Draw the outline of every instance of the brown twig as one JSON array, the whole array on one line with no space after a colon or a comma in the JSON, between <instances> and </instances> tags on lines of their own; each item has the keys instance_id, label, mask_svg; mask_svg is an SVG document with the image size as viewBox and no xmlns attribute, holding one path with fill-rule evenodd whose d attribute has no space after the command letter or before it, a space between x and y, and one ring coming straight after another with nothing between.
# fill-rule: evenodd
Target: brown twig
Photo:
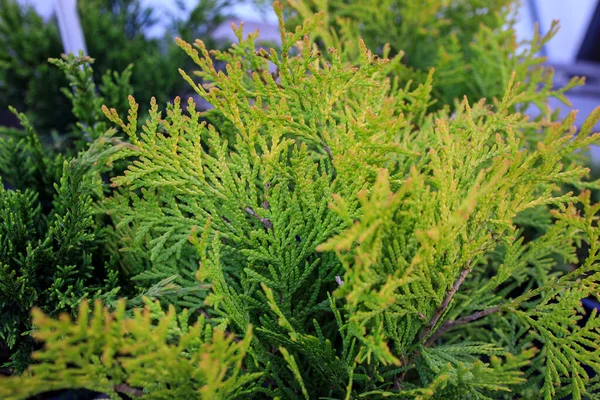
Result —
<instances>
[{"instance_id":1,"label":"brown twig","mask_svg":"<svg viewBox=\"0 0 600 400\"><path fill-rule=\"evenodd\" d=\"M496 306L485 310L478 311L468 316L452 321L447 321L426 341L425 346L430 346L431 344L448 330L456 326L468 323L479 319L499 311L501 306Z\"/></svg>"},{"instance_id":2,"label":"brown twig","mask_svg":"<svg viewBox=\"0 0 600 400\"><path fill-rule=\"evenodd\" d=\"M144 392L140 389L134 388L124 383L123 383L116 385L112 388L117 392L123 393L134 397L140 397L144 396Z\"/></svg>"},{"instance_id":3,"label":"brown twig","mask_svg":"<svg viewBox=\"0 0 600 400\"><path fill-rule=\"evenodd\" d=\"M421 335L419 341L424 344L426 340L427 340L442 316L449 305L453 297L460 287L471 270L471 260L468 260L466 266L461 271L458 278L453 285L447 292L442 302L435 312L427 326ZM394 387L399 388L408 370L404 370L399 376L394 377ZM410 365L418 354L416 351L404 364L406 365ZM420 318L423 313L419 313Z\"/></svg>"},{"instance_id":4,"label":"brown twig","mask_svg":"<svg viewBox=\"0 0 600 400\"><path fill-rule=\"evenodd\" d=\"M428 339L429 336L435 328L437 324L449 305L453 297L460 287L464 281L466 277L471 270L470 263L471 265L471 260L469 260L465 268L461 270L460 274L458 278L455 282L453 286L447 291L443 301L440 305L436 310L429 323L421 335L420 339L421 343Z\"/></svg>"},{"instance_id":5,"label":"brown twig","mask_svg":"<svg viewBox=\"0 0 600 400\"><path fill-rule=\"evenodd\" d=\"M400 383L400 379L404 376L401 376L395 375L393 381L393 388L396 390L400 390L401 388Z\"/></svg>"},{"instance_id":6,"label":"brown twig","mask_svg":"<svg viewBox=\"0 0 600 400\"><path fill-rule=\"evenodd\" d=\"M324 150L325 150L329 157L332 162L334 161L334 158L332 152L330 148L326 143L324 146Z\"/></svg>"},{"instance_id":7,"label":"brown twig","mask_svg":"<svg viewBox=\"0 0 600 400\"><path fill-rule=\"evenodd\" d=\"M249 207L246 207L245 210L247 213L256 218L260 221L267 230L269 229L273 229L273 223L267 218L262 218L253 210Z\"/></svg>"}]
</instances>

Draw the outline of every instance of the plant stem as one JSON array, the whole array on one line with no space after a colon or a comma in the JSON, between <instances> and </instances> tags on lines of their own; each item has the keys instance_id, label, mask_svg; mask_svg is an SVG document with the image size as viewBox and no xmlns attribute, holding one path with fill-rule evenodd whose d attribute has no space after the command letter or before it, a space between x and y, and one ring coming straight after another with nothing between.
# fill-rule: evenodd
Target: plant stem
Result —
<instances>
[{"instance_id":1,"label":"plant stem","mask_svg":"<svg viewBox=\"0 0 600 400\"><path fill-rule=\"evenodd\" d=\"M500 306L495 306L485 310L478 311L468 316L452 321L447 321L426 341L425 346L429 346L438 338L442 335L448 330L455 326L461 325L477 320L486 316L494 313L500 310Z\"/></svg>"},{"instance_id":2,"label":"plant stem","mask_svg":"<svg viewBox=\"0 0 600 400\"><path fill-rule=\"evenodd\" d=\"M429 323L418 340L425 345L425 343L449 305L453 297L460 287L471 270L471 260L468 260L466 266L461 271L458 278L453 285L447 292L441 304L436 310ZM402 382L408 370L404 370L399 376L394 377L394 387L399 390L400 387L400 382ZM413 361L417 354L415 351L405 364L406 365L410 365Z\"/></svg>"},{"instance_id":3,"label":"plant stem","mask_svg":"<svg viewBox=\"0 0 600 400\"><path fill-rule=\"evenodd\" d=\"M271 221L267 218L262 218L253 210L249 207L246 207L244 210L250 215L255 218L259 220L267 230L272 229L273 229L273 225Z\"/></svg>"},{"instance_id":4,"label":"plant stem","mask_svg":"<svg viewBox=\"0 0 600 400\"><path fill-rule=\"evenodd\" d=\"M114 390L117 392L123 393L134 397L141 397L145 394L142 390L135 388L132 387L124 383L119 384L114 386Z\"/></svg>"},{"instance_id":5,"label":"plant stem","mask_svg":"<svg viewBox=\"0 0 600 400\"><path fill-rule=\"evenodd\" d=\"M458 278L455 282L453 286L446 293L444 299L433 315L428 325L423 332L420 338L420 341L423 342L428 339L429 336L435 328L437 324L449 305L453 297L456 293L464 281L466 277L471 270L470 263L471 265L471 260L469 260L465 268L461 270L460 274Z\"/></svg>"}]
</instances>

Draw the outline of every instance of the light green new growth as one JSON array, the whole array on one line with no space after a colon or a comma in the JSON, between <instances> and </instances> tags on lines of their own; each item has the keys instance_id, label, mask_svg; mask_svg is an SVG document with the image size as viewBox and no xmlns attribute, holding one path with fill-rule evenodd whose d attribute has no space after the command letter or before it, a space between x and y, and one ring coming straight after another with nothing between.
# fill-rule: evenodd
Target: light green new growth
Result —
<instances>
[{"instance_id":1,"label":"light green new growth","mask_svg":"<svg viewBox=\"0 0 600 400\"><path fill-rule=\"evenodd\" d=\"M107 340L98 337L100 328L86 330L84 348L93 344L94 354L78 358L103 386L82 385L112 393L120 383L160 398L168 381L172 398L216 398L197 390L215 387L232 397L252 392L251 398L376 398L429 399L596 398L599 384L583 366L600 373L600 322L593 312L584 324L581 299L597 295L600 283L598 205L591 202L589 190L598 187L581 164L582 152L600 136L590 132L600 117L598 108L576 133L573 112L562 122L544 106L549 96L561 97L565 89L552 90L551 77L534 55L545 38L535 37L531 50L508 62L517 72L508 73L502 95L474 101L463 97L432 112L436 74L432 69L422 83L400 85L394 71L402 64L401 55L390 59L373 54L360 39L354 54L343 39L325 51L307 36L327 29L318 24L329 16L320 12L292 32L286 31L280 4L275 5L281 28L281 51L255 50L256 33L243 38L241 27L235 30L240 41L226 52L208 51L202 42L178 44L198 64L200 83L182 70L182 77L214 108L200 114L191 98L184 107L177 98L163 116L154 101L144 126L137 128L137 105L131 97L129 118L124 122L113 109L103 111L127 136L131 146L122 147L116 157L132 160L126 172L112 181L119 193L105 203L127 250L146 264L135 273L140 281L154 282L176 273L192 294L176 304L202 310L197 327L188 329L171 314L159 318L155 329L148 313L127 320L122 304L109 324ZM61 381L83 370L54 362L80 353L65 350L56 353L46 350L45 362L33 367L34 377L54 365L56 373L39 377L36 393L43 382ZM208 356L227 375L211 376L197 361ZM38 320L40 328L68 332L61 321ZM216 334L220 329L245 338L239 345ZM518 112L534 104L542 111L535 119ZM198 280L211 286L207 295L193 279L199 262ZM217 71L214 60L226 61L226 71ZM165 339L176 326L176 345ZM215 326L213 342L202 332ZM84 309L76 326L87 326ZM495 36L484 36L493 52ZM588 249L583 257L576 252L583 245ZM128 356L121 361L117 348Z\"/></svg>"}]
</instances>

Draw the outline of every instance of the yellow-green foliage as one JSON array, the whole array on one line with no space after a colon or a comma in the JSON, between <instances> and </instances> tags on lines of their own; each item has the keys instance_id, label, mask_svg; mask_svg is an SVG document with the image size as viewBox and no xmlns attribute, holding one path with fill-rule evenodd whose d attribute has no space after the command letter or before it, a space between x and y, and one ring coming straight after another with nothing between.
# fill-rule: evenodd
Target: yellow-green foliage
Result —
<instances>
[{"instance_id":1,"label":"yellow-green foliage","mask_svg":"<svg viewBox=\"0 0 600 400\"><path fill-rule=\"evenodd\" d=\"M249 329L243 341L236 341L233 336L211 328L203 318L192 325L188 324L188 313L184 312L177 315L172 307L166 315L157 304L146 301L147 305L144 309L135 309L132 316L126 316L125 301L120 301L112 314L97 301L91 313L87 302L82 302L77 320L72 321L67 314L53 320L37 309L33 311L33 324L39 327L33 336L46 344L44 349L36 353L35 358L39 363L35 364L22 376L4 380L0 386L0 397L13 399L26 398L37 393L65 388L83 387L110 395L113 399L120 399L119 393L137 397L145 394L142 388L154 399L193 398L226 399L249 392L244 387L250 382L256 381L261 373L241 374L242 362L250 344L253 330Z\"/></svg>"},{"instance_id":2,"label":"yellow-green foliage","mask_svg":"<svg viewBox=\"0 0 600 400\"><path fill-rule=\"evenodd\" d=\"M594 398L599 385L588 371L600 372L600 321L594 312L585 319L581 300L597 293L600 280L598 205L591 202L589 190L599 184L587 181L588 169L581 166L585 149L600 138L590 131L600 116L597 109L578 132L573 128L574 112L561 122L545 105L548 99L581 82L575 78L566 89L553 90L550 76L532 50L525 53L503 79L501 92L486 99L459 98L432 111L436 73L430 70L420 84L400 84L401 56L374 55L360 39L337 40L331 48L321 49L308 35L327 31L327 16L319 13L292 32L286 31L280 4L275 5L281 28L282 50L255 50L255 33L244 38L238 28L239 42L226 52L209 52L201 41L179 44L198 66L201 85L182 70L182 76L214 109L199 114L191 98L185 108L177 98L163 116L154 102L145 125L137 127L137 105L133 99L127 122L105 107L105 113L125 134L132 145L121 148L116 157L133 160L124 174L112 180L119 193L106 203L127 251L150 258L150 269L140 272L140 279L157 279L177 271L191 290L199 284L189 281L199 260L198 280L211 286L208 294L199 294L193 304L204 311L199 322L244 338L248 351L242 367L227 376L248 386L233 395L253 391L252 398L374 398L433 399ZM128 385L151 394L162 393L161 378L138 367L147 358L160 370L187 371L187 351L160 341L150 353L127 355ZM146 337L133 334L122 339L137 349L146 346ZM78 367L62 365L49 380L78 373ZM109 353L94 363L112 360L113 344L103 342L97 351ZM115 372L102 372L111 388L125 380ZM484 36L494 55L505 61L506 51L493 47L494 35ZM164 316L149 336L166 331L172 320ZM520 112L535 103L541 110L535 119ZM225 71L215 70L213 59L227 62ZM154 356L167 349L174 352L169 360ZM118 318L113 329L126 329L129 323ZM231 365L231 360L224 355L215 365ZM61 356L54 354L34 371ZM546 39L535 37L534 50ZM60 321L39 324L44 329Z\"/></svg>"},{"instance_id":3,"label":"yellow-green foliage","mask_svg":"<svg viewBox=\"0 0 600 400\"><path fill-rule=\"evenodd\" d=\"M551 85L553 73L541 67L538 53L542 46L558 31L558 24L554 21L546 37L539 37L539 32L527 46L520 46L513 29L515 11L518 5L514 0L459 0L455 1L437 0L418 1L404 0L287 0L292 23L311 17L314 12L323 12L324 24L312 31L311 36L327 47L341 48L346 59L351 62L359 62L360 51L357 45L359 38L365 42L368 48L382 52L384 56L396 56L403 61L393 66L393 75L403 85L410 82L425 83L431 69L435 67L436 77L432 83L433 109L453 104L454 100L465 96L472 102L485 98L501 97L514 71L518 82L527 82L531 74L534 81ZM537 107L542 108L547 96L538 97Z\"/></svg>"}]
</instances>

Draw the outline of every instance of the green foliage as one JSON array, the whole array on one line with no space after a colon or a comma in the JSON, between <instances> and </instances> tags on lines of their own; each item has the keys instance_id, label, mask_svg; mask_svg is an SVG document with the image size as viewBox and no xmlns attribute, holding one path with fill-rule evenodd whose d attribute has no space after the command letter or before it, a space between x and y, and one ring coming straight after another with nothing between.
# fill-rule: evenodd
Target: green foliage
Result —
<instances>
[{"instance_id":1,"label":"green foliage","mask_svg":"<svg viewBox=\"0 0 600 400\"><path fill-rule=\"evenodd\" d=\"M494 29L455 22L457 42L482 51L467 61L486 85L473 90L462 83L445 92L447 74L427 69L444 57L410 68L386 47L379 57L344 24L332 25L329 13L317 13L293 31L286 31L282 6L275 4L281 27L281 50L256 50L257 33L242 38L227 51L209 51L203 41L177 43L199 68L200 85L181 69L182 77L213 109L200 113L191 98L184 106L177 97L164 114L154 99L145 124L138 126L138 106L132 97L127 118L106 106L103 113L126 135L127 144L115 140L109 160L128 163L127 169L111 179L116 191L98 206L111 217L124 254L125 271L147 291L171 275L184 290L162 299L172 303L168 316L160 315L160 305L148 303L156 320L137 310L130 319L122 302L113 317L101 317L100 305L89 325L86 310L79 312L79 323L38 317L38 328L47 344L29 377L7 379L8 395L20 398L54 388L84 387L113 394L120 388L133 395L215 398L198 387L217 387L226 381L227 395L260 398L374 398L429 399L596 398L598 393L600 325L596 313L586 315L581 300L598 294L600 279L599 205L592 201L589 189L599 188L583 166L585 149L600 139L590 131L600 117L598 108L576 132L573 112L561 122L546 104L549 97L563 98L564 91L582 82L576 77L564 88L552 89L552 72L543 67L536 50L548 37L536 37L520 55L515 54L514 35L510 28L495 36L507 20L500 3L497 12L480 17ZM427 14L442 10L455 19L461 17L445 2L433 2L422 12L405 2L403 13L410 27L429 27ZM245 338L238 349L230 339L207 340L205 329ZM203 367L192 368L203 357L209 357L221 375L214 381ZM436 42L430 30L403 33ZM520 113L533 105L542 111L535 119ZM294 9L304 13L313 2L294 2ZM476 8L479 1L451 3ZM329 49L321 49L311 35L325 42ZM204 343L209 347L188 349L190 343ZM423 55L416 50L406 58L416 60ZM216 62L226 63L225 72L215 69ZM438 48L448 47L446 33ZM200 328L185 328L194 319ZM380 7L392 2L371 2ZM183 322L174 315L179 308Z\"/></svg>"},{"instance_id":2,"label":"green foliage","mask_svg":"<svg viewBox=\"0 0 600 400\"><path fill-rule=\"evenodd\" d=\"M190 12L189 18L182 20L167 15L169 28L164 38L148 38L145 32L157 23L159 16L156 9L143 5L140 0L82 0L77 3L88 54L97 61L92 75L96 83L102 82L104 75L132 68L130 80L133 88L125 93L145 99L155 96L162 105L185 89L185 83L179 79L177 68L183 66L187 60L173 43L172 36L176 35L190 40L194 37L203 37L216 47L216 43L207 37L228 15L226 11L231 2L224 0L201 0ZM45 134L56 128L62 133L69 130L70 125L78 122L78 118L70 113L70 105L58 89L67 85L64 76L45 62L50 58L59 58L63 50L55 18L45 23L32 7L19 5L15 0L1 0L0 5L0 44L4 50L0 54L0 107L5 109L8 104L27 111L35 127Z\"/></svg>"},{"instance_id":3,"label":"green foliage","mask_svg":"<svg viewBox=\"0 0 600 400\"><path fill-rule=\"evenodd\" d=\"M83 0L77 4L87 48L89 55L97 60L95 79L97 82L106 70L121 71L134 63L134 72L132 79L133 93L126 93L149 99L152 95L159 96L163 102L177 94L177 90L171 90L169 85L181 88L174 83L176 64L171 64L162 52L160 40L147 38L144 31L156 24L157 18L155 10L143 6L139 0Z\"/></svg>"},{"instance_id":4,"label":"green foliage","mask_svg":"<svg viewBox=\"0 0 600 400\"><path fill-rule=\"evenodd\" d=\"M5 380L0 388L1 398L24 399L41 391L55 390L67 387L85 387L107 394L113 399L120 399L119 392L136 398L146 393L134 387L145 387L150 394L148 398L158 399L189 398L229 399L251 394L247 384L257 381L261 373L242 374L242 362L249 348L252 332L251 327L242 341L236 341L234 337L218 330L213 330L202 318L193 325L188 324L188 313L175 314L173 307L165 314L158 305L148 302L144 310L136 309L132 316L126 316L125 301L119 301L113 314L102 308L100 301L95 302L94 309L90 314L88 303L84 301L79 308L77 321L72 321L67 314L54 321L38 309L33 311L33 323L41 328L33 335L46 343L44 350L37 353L35 358L42 363L33 365L26 375ZM65 365L73 366L68 374L64 374Z\"/></svg>"},{"instance_id":5,"label":"green foliage","mask_svg":"<svg viewBox=\"0 0 600 400\"><path fill-rule=\"evenodd\" d=\"M62 73L47 63L48 58L59 56L63 52L57 25L45 23L32 7L20 5L16 0L0 0L0 69L0 110L4 111L10 105L22 110L26 108L31 115L35 116L34 121L36 127L47 130L53 127L64 127L72 120L68 100L59 93L59 88L65 85L65 79Z\"/></svg>"},{"instance_id":6,"label":"green foliage","mask_svg":"<svg viewBox=\"0 0 600 400\"><path fill-rule=\"evenodd\" d=\"M110 138L114 131L103 132L107 124L98 121L101 98L95 93L88 57L72 57L53 61L65 71L73 91L65 91L73 104L73 112L81 122L78 126L79 137L76 145L68 146L68 150L80 153L75 155L64 154L42 144L25 114L17 114L25 130L24 137L0 139L0 176L3 184L0 188L0 306L0 337L2 345L10 350L10 361L6 365L19 371L27 366L34 342L28 334L31 330L30 309L35 306L52 315L62 311L73 311L83 298L90 297L112 301L119 289L118 275L110 254L102 245L105 239L101 219L96 217L92 202L104 196L103 184L99 173L104 165L98 162L120 147ZM108 77L105 84L107 93L113 93ZM112 141L114 145L109 148L105 145Z\"/></svg>"},{"instance_id":7,"label":"green foliage","mask_svg":"<svg viewBox=\"0 0 600 400\"><path fill-rule=\"evenodd\" d=\"M324 12L324 24L311 34L327 47L339 48L344 44L345 57L352 62L358 62L360 51L356 44L361 37L368 47L386 57L398 56L402 60L393 68L393 76L398 79L400 85L425 82L431 69L435 69L435 78L432 83L432 97L437 100L433 107L437 108L453 104L454 100L465 96L472 102L485 98L502 97L514 70L517 82L527 82L531 75L536 75L533 79L547 84L552 82L552 73L541 67L537 54L544 42L550 39L557 31L558 25L554 23L545 38L536 36L528 46L520 47L512 28L514 23L512 12L517 6L513 0L467 0L451 1L429 0L420 2L408 0L340 0L318 1L288 0L292 17L290 24L295 26L295 21L308 18L315 12Z\"/></svg>"},{"instance_id":8,"label":"green foliage","mask_svg":"<svg viewBox=\"0 0 600 400\"><path fill-rule=\"evenodd\" d=\"M94 223L91 205L93 193L99 185L95 176L91 176L86 170L93 170L81 160L76 159L70 162L64 161L62 174L59 181L54 184L56 192L50 204L42 204L38 193L30 189L13 191L0 188L0 238L2 250L0 254L0 313L3 322L0 336L2 340L12 351L12 361L9 365L19 370L26 366L33 342L26 334L31 328L29 315L31 307L36 305L51 313L72 308L84 297L101 295L109 299L117 293L117 274L107 265L101 268L102 262L97 254L102 252L96 237L100 234Z\"/></svg>"}]
</instances>

